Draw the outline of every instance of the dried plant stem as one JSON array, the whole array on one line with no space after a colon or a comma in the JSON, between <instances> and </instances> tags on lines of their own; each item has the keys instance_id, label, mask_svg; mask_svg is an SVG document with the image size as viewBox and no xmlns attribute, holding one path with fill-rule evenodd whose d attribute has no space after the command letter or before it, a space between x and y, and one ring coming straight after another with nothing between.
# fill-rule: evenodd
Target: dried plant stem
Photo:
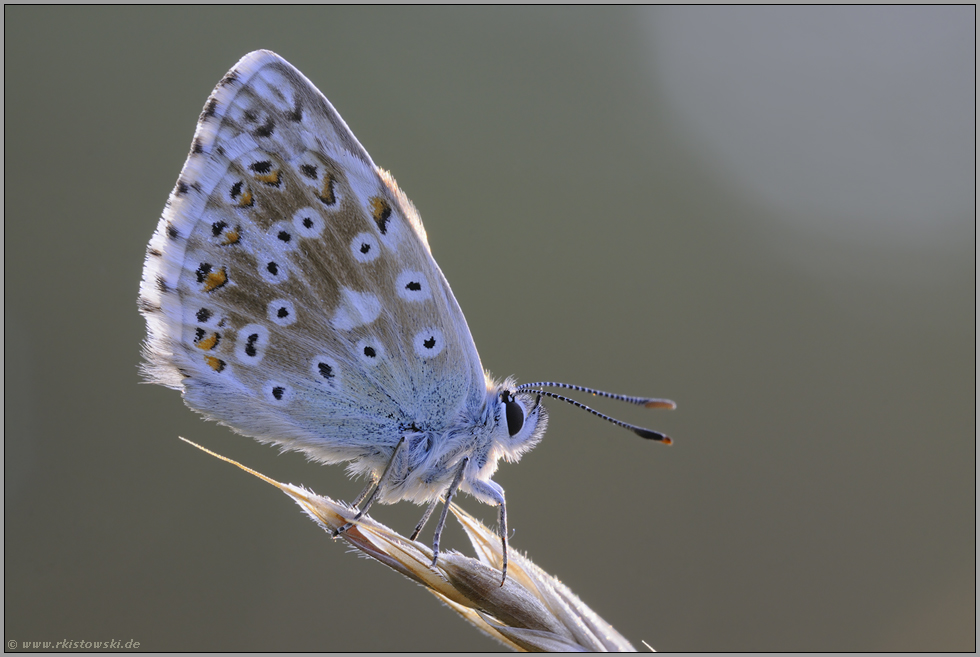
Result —
<instances>
[{"instance_id":1,"label":"dried plant stem","mask_svg":"<svg viewBox=\"0 0 980 657\"><path fill-rule=\"evenodd\" d=\"M521 651L636 651L630 643L590 609L563 584L516 551L509 551L509 570L504 586L500 586L501 544L498 536L454 504L450 508L463 527L479 558L474 559L453 551L440 553L438 564L432 565L432 551L427 545L407 538L366 516L356 519L357 509L314 493L302 487L278 482L232 460L181 438L205 452L234 465L278 488L294 500L309 516L329 533L349 525L340 535L353 547L423 586L477 628L510 648Z\"/></svg>"}]
</instances>

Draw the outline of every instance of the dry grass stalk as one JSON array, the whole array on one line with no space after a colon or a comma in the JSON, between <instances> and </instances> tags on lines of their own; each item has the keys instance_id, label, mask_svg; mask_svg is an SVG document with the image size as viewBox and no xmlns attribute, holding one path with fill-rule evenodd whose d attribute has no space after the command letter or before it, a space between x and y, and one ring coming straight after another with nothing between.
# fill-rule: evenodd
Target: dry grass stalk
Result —
<instances>
[{"instance_id":1,"label":"dry grass stalk","mask_svg":"<svg viewBox=\"0 0 980 657\"><path fill-rule=\"evenodd\" d=\"M423 586L477 628L510 648L521 651L636 651L629 642L590 609L562 583L539 568L520 553L510 549L508 573L504 586L500 587L501 544L498 536L454 504L450 507L475 548L479 559L474 559L453 551L440 552L438 564L432 565L432 552L429 546L409 539L366 516L355 521L356 509L298 486L277 482L247 467L182 438L186 442L220 459L235 465L278 488L294 500L310 517L331 534L349 522L354 525L340 535L353 547Z\"/></svg>"}]
</instances>

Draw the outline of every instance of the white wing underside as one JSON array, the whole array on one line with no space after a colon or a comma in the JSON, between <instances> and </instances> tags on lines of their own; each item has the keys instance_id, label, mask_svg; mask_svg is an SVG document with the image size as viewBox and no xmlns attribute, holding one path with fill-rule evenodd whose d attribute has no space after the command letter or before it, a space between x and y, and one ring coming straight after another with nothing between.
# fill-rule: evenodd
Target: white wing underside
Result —
<instances>
[{"instance_id":1,"label":"white wing underside","mask_svg":"<svg viewBox=\"0 0 980 657\"><path fill-rule=\"evenodd\" d=\"M139 301L148 323L145 371L149 380L182 390L188 406L249 436L303 451L324 463L363 458L375 462L408 431L438 432L440 427L478 421L489 386L462 313L430 250L417 212L389 174L377 168L331 104L299 71L270 51L257 51L246 56L216 87L202 113L186 163L148 248Z\"/></svg>"}]
</instances>

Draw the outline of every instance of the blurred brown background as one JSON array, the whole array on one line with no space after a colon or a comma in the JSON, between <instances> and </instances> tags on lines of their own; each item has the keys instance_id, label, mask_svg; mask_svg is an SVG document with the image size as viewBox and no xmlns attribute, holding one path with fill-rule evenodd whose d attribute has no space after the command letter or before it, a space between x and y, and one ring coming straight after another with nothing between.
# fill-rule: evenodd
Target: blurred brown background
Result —
<instances>
[{"instance_id":1,"label":"blurred brown background","mask_svg":"<svg viewBox=\"0 0 980 657\"><path fill-rule=\"evenodd\" d=\"M422 213L432 248L465 312L486 368L524 381L553 379L678 400L677 412L654 412L598 403L600 409L673 435L673 448L652 444L555 402L546 439L518 465L503 465L496 480L507 490L514 545L563 581L631 641L664 650L973 650L975 646L975 11L974 7L549 9L479 8L18 8L5 9L4 435L5 641L135 639L149 650L483 650L496 648L423 590L328 538L282 493L176 440L183 435L277 478L348 500L361 488L338 467L318 467L199 420L172 390L139 385L137 367L144 324L135 307L145 248L188 150L199 112L215 83L248 50L272 48L300 69L330 98L378 164L390 170ZM410 532L423 508L403 503L372 514L388 525ZM494 510L463 497L464 507L493 522ZM450 545L469 550L454 525Z\"/></svg>"}]
</instances>

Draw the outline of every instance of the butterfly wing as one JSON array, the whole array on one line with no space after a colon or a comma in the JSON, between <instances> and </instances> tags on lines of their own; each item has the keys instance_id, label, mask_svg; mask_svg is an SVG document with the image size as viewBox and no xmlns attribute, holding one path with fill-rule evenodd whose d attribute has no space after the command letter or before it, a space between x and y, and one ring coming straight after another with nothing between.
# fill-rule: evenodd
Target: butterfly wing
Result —
<instances>
[{"instance_id":1,"label":"butterfly wing","mask_svg":"<svg viewBox=\"0 0 980 657\"><path fill-rule=\"evenodd\" d=\"M324 463L364 458L377 463L410 427L436 431L464 414L472 415L484 404L486 381L473 340L454 296L432 256L417 212L390 175L377 167L329 102L307 78L272 51L256 51L244 57L218 84L202 112L189 155L148 248L140 291L140 308L148 323L144 371L148 380L182 390L186 404L208 417L260 440L303 451Z\"/></svg>"}]
</instances>

